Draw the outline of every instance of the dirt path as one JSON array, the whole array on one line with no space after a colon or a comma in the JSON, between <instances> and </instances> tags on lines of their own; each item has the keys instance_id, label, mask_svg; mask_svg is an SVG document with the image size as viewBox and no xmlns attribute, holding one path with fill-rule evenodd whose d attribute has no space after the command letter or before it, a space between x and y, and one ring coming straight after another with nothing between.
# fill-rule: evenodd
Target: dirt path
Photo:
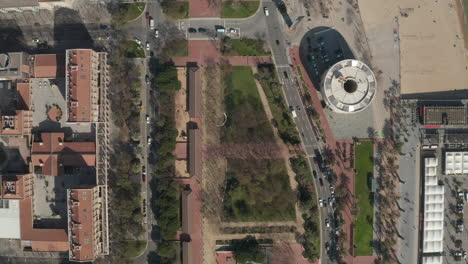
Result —
<instances>
[{"instance_id":1,"label":"dirt path","mask_svg":"<svg viewBox=\"0 0 468 264\"><path fill-rule=\"evenodd\" d=\"M203 212L203 223L202 227L204 247L204 257L205 263L216 263L215 249L217 236L220 232L220 228L223 204L224 193L223 189L227 164L225 159L203 159L203 192L202 196L203 204L202 208ZM203 117L203 145L220 145L220 129L216 126L224 121L224 112L222 84L220 76L221 72L219 67L210 66L201 68L200 78L202 91Z\"/></svg>"}]
</instances>

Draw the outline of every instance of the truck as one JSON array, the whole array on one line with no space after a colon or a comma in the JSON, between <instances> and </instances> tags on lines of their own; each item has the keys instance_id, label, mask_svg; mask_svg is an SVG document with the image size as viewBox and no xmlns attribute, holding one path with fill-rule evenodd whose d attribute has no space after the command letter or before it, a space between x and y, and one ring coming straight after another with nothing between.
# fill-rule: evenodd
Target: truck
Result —
<instances>
[{"instance_id":1,"label":"truck","mask_svg":"<svg viewBox=\"0 0 468 264\"><path fill-rule=\"evenodd\" d=\"M149 20L150 29L153 30L154 28L154 19L151 17Z\"/></svg>"},{"instance_id":2,"label":"truck","mask_svg":"<svg viewBox=\"0 0 468 264\"><path fill-rule=\"evenodd\" d=\"M220 25L216 25L215 27L216 31L216 33L220 33L223 34L225 33L225 29L224 27Z\"/></svg>"}]
</instances>

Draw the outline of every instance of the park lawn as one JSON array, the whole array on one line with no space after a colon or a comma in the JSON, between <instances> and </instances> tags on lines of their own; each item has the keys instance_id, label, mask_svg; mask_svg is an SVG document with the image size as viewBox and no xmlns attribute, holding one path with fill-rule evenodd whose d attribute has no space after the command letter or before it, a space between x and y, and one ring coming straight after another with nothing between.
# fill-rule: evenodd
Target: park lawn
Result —
<instances>
[{"instance_id":1,"label":"park lawn","mask_svg":"<svg viewBox=\"0 0 468 264\"><path fill-rule=\"evenodd\" d=\"M114 25L118 27L125 26L126 23L133 20L137 18L142 14L145 9L145 7L146 3L122 3L118 5L118 10L113 16Z\"/></svg>"},{"instance_id":2,"label":"park lawn","mask_svg":"<svg viewBox=\"0 0 468 264\"><path fill-rule=\"evenodd\" d=\"M294 192L290 189L290 184L284 160L275 160L271 159L257 160L252 160L228 159L226 176L227 182L224 203L226 221L284 221L295 220L295 208L294 206L296 199Z\"/></svg>"},{"instance_id":3,"label":"park lawn","mask_svg":"<svg viewBox=\"0 0 468 264\"><path fill-rule=\"evenodd\" d=\"M222 130L222 141L228 143L274 143L274 135L273 130L268 120L259 95L254 79L253 73L251 67L245 66L226 66L224 70L225 95L225 99L226 112L228 119Z\"/></svg>"},{"instance_id":4,"label":"park lawn","mask_svg":"<svg viewBox=\"0 0 468 264\"><path fill-rule=\"evenodd\" d=\"M258 9L260 5L260 1L223 1L222 4L222 8L221 12L222 14L222 18L245 18L253 15Z\"/></svg>"},{"instance_id":5,"label":"park lawn","mask_svg":"<svg viewBox=\"0 0 468 264\"><path fill-rule=\"evenodd\" d=\"M270 51L264 49L264 41L255 39L234 39L226 38L222 40L222 46L227 48L222 49L222 55L225 56L267 56L272 55Z\"/></svg>"},{"instance_id":6,"label":"park lawn","mask_svg":"<svg viewBox=\"0 0 468 264\"><path fill-rule=\"evenodd\" d=\"M124 249L123 256L125 256L127 258L134 258L142 254L142 252L146 249L147 241L143 240L130 240L126 241L123 241L124 245L123 247Z\"/></svg>"},{"instance_id":7,"label":"park lawn","mask_svg":"<svg viewBox=\"0 0 468 264\"><path fill-rule=\"evenodd\" d=\"M141 45L132 40L127 40L122 47L123 47L126 57L131 58L144 58L145 56L145 51Z\"/></svg>"},{"instance_id":8,"label":"park lawn","mask_svg":"<svg viewBox=\"0 0 468 264\"><path fill-rule=\"evenodd\" d=\"M162 9L165 15L173 19L182 19L189 18L189 2L185 1L163 1L161 4Z\"/></svg>"},{"instance_id":9,"label":"park lawn","mask_svg":"<svg viewBox=\"0 0 468 264\"><path fill-rule=\"evenodd\" d=\"M372 246L373 236L373 193L371 193L371 178L373 174L373 164L374 146L372 141L360 141L355 147L355 167L356 171L355 180L355 194L357 199L358 213L357 217L354 219L355 227L354 232L355 256L368 256L373 254Z\"/></svg>"},{"instance_id":10,"label":"park lawn","mask_svg":"<svg viewBox=\"0 0 468 264\"><path fill-rule=\"evenodd\" d=\"M228 221L279 221L295 219L295 196L290 187L289 178L284 160L261 159L227 159L227 183L224 202L225 216ZM226 123L221 129L221 138L223 143L240 144L275 144L273 129L268 120L257 89L251 67L243 66L223 66L223 75L226 112L228 119Z\"/></svg>"},{"instance_id":11,"label":"park lawn","mask_svg":"<svg viewBox=\"0 0 468 264\"><path fill-rule=\"evenodd\" d=\"M188 56L188 40L184 39L174 39L167 42L166 43L162 51L163 54L170 57L184 57Z\"/></svg>"}]
</instances>

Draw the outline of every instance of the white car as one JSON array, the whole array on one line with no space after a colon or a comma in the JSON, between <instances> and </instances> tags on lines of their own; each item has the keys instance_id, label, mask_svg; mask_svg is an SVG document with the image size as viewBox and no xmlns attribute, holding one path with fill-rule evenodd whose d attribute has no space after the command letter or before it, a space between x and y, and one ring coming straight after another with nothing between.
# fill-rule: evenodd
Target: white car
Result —
<instances>
[{"instance_id":1,"label":"white car","mask_svg":"<svg viewBox=\"0 0 468 264\"><path fill-rule=\"evenodd\" d=\"M134 40L137 44L141 45L141 41L137 38L135 36Z\"/></svg>"},{"instance_id":2,"label":"white car","mask_svg":"<svg viewBox=\"0 0 468 264\"><path fill-rule=\"evenodd\" d=\"M323 200L321 199L319 199L319 203L320 207L323 207Z\"/></svg>"},{"instance_id":3,"label":"white car","mask_svg":"<svg viewBox=\"0 0 468 264\"><path fill-rule=\"evenodd\" d=\"M151 145L152 140L151 137L148 136L147 139L147 144L150 145Z\"/></svg>"},{"instance_id":4,"label":"white car","mask_svg":"<svg viewBox=\"0 0 468 264\"><path fill-rule=\"evenodd\" d=\"M265 16L269 16L269 11L267 7L264 7L264 10Z\"/></svg>"},{"instance_id":5,"label":"white car","mask_svg":"<svg viewBox=\"0 0 468 264\"><path fill-rule=\"evenodd\" d=\"M149 115L146 115L146 123L149 124L150 124L150 119Z\"/></svg>"},{"instance_id":6,"label":"white car","mask_svg":"<svg viewBox=\"0 0 468 264\"><path fill-rule=\"evenodd\" d=\"M149 51L150 49L150 45L148 41L146 44L146 50Z\"/></svg>"},{"instance_id":7,"label":"white car","mask_svg":"<svg viewBox=\"0 0 468 264\"><path fill-rule=\"evenodd\" d=\"M159 32L157 28L155 31L155 38L159 38Z\"/></svg>"}]
</instances>

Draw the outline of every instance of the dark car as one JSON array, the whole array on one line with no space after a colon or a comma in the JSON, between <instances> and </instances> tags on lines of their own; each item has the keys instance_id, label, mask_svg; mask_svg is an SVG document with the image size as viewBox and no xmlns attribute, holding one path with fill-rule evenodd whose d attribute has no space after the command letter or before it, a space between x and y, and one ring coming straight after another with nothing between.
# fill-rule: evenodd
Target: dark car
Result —
<instances>
[{"instance_id":1,"label":"dark car","mask_svg":"<svg viewBox=\"0 0 468 264\"><path fill-rule=\"evenodd\" d=\"M280 44L279 40L276 40L276 44L279 45Z\"/></svg>"},{"instance_id":2,"label":"dark car","mask_svg":"<svg viewBox=\"0 0 468 264\"><path fill-rule=\"evenodd\" d=\"M323 182L322 178L319 178L319 182L321 186L323 186Z\"/></svg>"},{"instance_id":3,"label":"dark car","mask_svg":"<svg viewBox=\"0 0 468 264\"><path fill-rule=\"evenodd\" d=\"M287 73L285 70L283 73L285 78L288 79L289 78Z\"/></svg>"},{"instance_id":4,"label":"dark car","mask_svg":"<svg viewBox=\"0 0 468 264\"><path fill-rule=\"evenodd\" d=\"M145 75L145 81L148 85L150 82L150 80L148 75Z\"/></svg>"},{"instance_id":5,"label":"dark car","mask_svg":"<svg viewBox=\"0 0 468 264\"><path fill-rule=\"evenodd\" d=\"M317 178L317 174L315 170L313 170L313 174L314 178Z\"/></svg>"},{"instance_id":6,"label":"dark car","mask_svg":"<svg viewBox=\"0 0 468 264\"><path fill-rule=\"evenodd\" d=\"M188 28L188 32L191 33L196 33L197 31L197 29L193 28Z\"/></svg>"},{"instance_id":7,"label":"dark car","mask_svg":"<svg viewBox=\"0 0 468 264\"><path fill-rule=\"evenodd\" d=\"M198 28L198 32L203 33L208 31L204 28Z\"/></svg>"},{"instance_id":8,"label":"dark car","mask_svg":"<svg viewBox=\"0 0 468 264\"><path fill-rule=\"evenodd\" d=\"M150 19L150 15L149 12L145 12L147 13L145 15L146 19Z\"/></svg>"}]
</instances>

